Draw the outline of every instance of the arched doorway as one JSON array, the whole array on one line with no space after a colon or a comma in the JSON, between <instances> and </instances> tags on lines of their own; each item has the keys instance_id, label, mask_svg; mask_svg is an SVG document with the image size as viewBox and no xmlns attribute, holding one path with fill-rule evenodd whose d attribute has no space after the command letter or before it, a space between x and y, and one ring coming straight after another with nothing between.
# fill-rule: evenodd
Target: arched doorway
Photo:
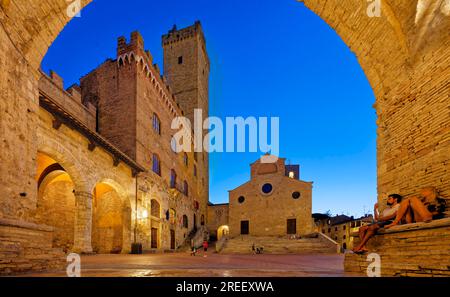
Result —
<instances>
[{"instance_id":1,"label":"arched doorway","mask_svg":"<svg viewBox=\"0 0 450 297\"><path fill-rule=\"evenodd\" d=\"M117 191L110 185L106 183L98 183L95 187L93 191L92 216L92 247L94 252L99 253L121 253L123 245L124 213L123 214L124 206L122 200Z\"/></svg>"},{"instance_id":2,"label":"arched doorway","mask_svg":"<svg viewBox=\"0 0 450 297\"><path fill-rule=\"evenodd\" d=\"M229 226L225 225L220 226L217 230L217 240L219 240L223 237L228 235L229 233Z\"/></svg>"},{"instance_id":3,"label":"arched doorway","mask_svg":"<svg viewBox=\"0 0 450 297\"><path fill-rule=\"evenodd\" d=\"M36 179L38 186L38 192L36 212L36 222L54 227L53 240L53 247L60 248L65 252L69 252L73 248L74 242L75 220L75 214L76 210L75 206L74 183L71 177L59 163L51 157L38 151L37 158L37 168Z\"/></svg>"}]
</instances>

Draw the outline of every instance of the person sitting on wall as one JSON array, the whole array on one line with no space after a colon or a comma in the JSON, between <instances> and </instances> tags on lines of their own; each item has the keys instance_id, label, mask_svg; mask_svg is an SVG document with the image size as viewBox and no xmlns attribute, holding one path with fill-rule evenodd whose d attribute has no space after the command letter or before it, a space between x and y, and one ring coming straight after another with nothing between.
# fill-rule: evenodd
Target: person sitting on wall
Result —
<instances>
[{"instance_id":1,"label":"person sitting on wall","mask_svg":"<svg viewBox=\"0 0 450 297\"><path fill-rule=\"evenodd\" d=\"M398 211L402 200L402 196L398 194L389 194L387 202L387 207L380 215L378 207L378 203L375 204L374 209L374 217L375 223L369 225L363 226L359 228L359 237L361 241L359 245L353 249L353 252L358 254L363 253L369 251L365 246L369 239L375 235L379 229L391 224L396 217Z\"/></svg>"},{"instance_id":2,"label":"person sitting on wall","mask_svg":"<svg viewBox=\"0 0 450 297\"><path fill-rule=\"evenodd\" d=\"M442 198L439 198L436 189L433 187L426 187L421 190L420 193L421 198L414 196L404 200L400 203L400 207L397 213L395 220L390 224L385 227L387 229L397 225L403 220L407 223L422 222L430 222L433 220L444 218L444 214L446 207L446 200Z\"/></svg>"}]
</instances>

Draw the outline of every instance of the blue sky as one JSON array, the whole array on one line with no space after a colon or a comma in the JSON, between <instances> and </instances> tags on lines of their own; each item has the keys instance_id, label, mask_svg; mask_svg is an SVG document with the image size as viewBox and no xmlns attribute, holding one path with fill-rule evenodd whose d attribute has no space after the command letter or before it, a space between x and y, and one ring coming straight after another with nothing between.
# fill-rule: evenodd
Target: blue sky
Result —
<instances>
[{"instance_id":1,"label":"blue sky","mask_svg":"<svg viewBox=\"0 0 450 297\"><path fill-rule=\"evenodd\" d=\"M293 164L300 164L301 180L314 181L313 196L313 212L323 212L330 210L334 214L362 215L364 208L369 211L376 199L376 114L372 106L375 100L372 90L355 56L334 31L326 23L300 3L293 0L232 0L224 1L202 0L195 1L179 0L131 0L127 2L110 0L94 0L81 14L67 25L49 50L41 66L46 71L53 69L64 78L66 88L108 58L115 58L117 37L123 35L129 37L130 31L139 30L145 39L145 47L151 51L155 62L162 66L161 36L176 24L179 28L193 24L195 20L200 20L206 36L211 65L210 90L210 115L221 117L249 116L262 117L276 116L280 118L280 155ZM210 158L210 200L214 203L228 202L228 191L247 181L250 175L249 164L259 158L260 153L213 153Z\"/></svg>"}]
</instances>

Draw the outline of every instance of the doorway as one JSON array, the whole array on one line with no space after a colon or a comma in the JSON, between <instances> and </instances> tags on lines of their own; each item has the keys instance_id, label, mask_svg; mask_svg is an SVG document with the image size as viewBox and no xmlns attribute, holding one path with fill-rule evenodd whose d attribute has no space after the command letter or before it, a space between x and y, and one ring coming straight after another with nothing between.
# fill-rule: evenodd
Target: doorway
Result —
<instances>
[{"instance_id":1,"label":"doorway","mask_svg":"<svg viewBox=\"0 0 450 297\"><path fill-rule=\"evenodd\" d=\"M156 228L152 228L151 231L151 248L153 249L157 249L158 247L158 229Z\"/></svg>"},{"instance_id":2,"label":"doorway","mask_svg":"<svg viewBox=\"0 0 450 297\"><path fill-rule=\"evenodd\" d=\"M249 233L249 221L241 221L241 235L248 235Z\"/></svg>"},{"instance_id":3,"label":"doorway","mask_svg":"<svg viewBox=\"0 0 450 297\"><path fill-rule=\"evenodd\" d=\"M175 230L170 230L170 247L171 249L175 249Z\"/></svg>"},{"instance_id":4,"label":"doorway","mask_svg":"<svg viewBox=\"0 0 450 297\"><path fill-rule=\"evenodd\" d=\"M296 219L287 219L287 234L295 234L297 233L296 226Z\"/></svg>"}]
</instances>

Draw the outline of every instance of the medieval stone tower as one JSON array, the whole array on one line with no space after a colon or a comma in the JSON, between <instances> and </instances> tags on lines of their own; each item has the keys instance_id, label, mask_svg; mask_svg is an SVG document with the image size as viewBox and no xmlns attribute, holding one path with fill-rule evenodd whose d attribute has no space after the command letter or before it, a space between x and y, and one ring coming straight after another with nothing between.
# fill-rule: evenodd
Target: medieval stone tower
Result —
<instances>
[{"instance_id":1,"label":"medieval stone tower","mask_svg":"<svg viewBox=\"0 0 450 297\"><path fill-rule=\"evenodd\" d=\"M164 75L175 96L177 102L181 107L186 117L190 120L193 126L194 120L194 109L201 109L203 114L203 119L209 116L209 81L210 63L206 48L206 42L200 22L196 21L194 25L178 30L175 25L167 34L162 36L162 44L164 52ZM208 182L209 178L209 164L207 151L195 153L201 174L199 176L203 191L208 192L209 186ZM208 195L200 195L204 197L208 197ZM207 201L201 204L206 205ZM202 136L205 136L205 131Z\"/></svg>"}]
</instances>

